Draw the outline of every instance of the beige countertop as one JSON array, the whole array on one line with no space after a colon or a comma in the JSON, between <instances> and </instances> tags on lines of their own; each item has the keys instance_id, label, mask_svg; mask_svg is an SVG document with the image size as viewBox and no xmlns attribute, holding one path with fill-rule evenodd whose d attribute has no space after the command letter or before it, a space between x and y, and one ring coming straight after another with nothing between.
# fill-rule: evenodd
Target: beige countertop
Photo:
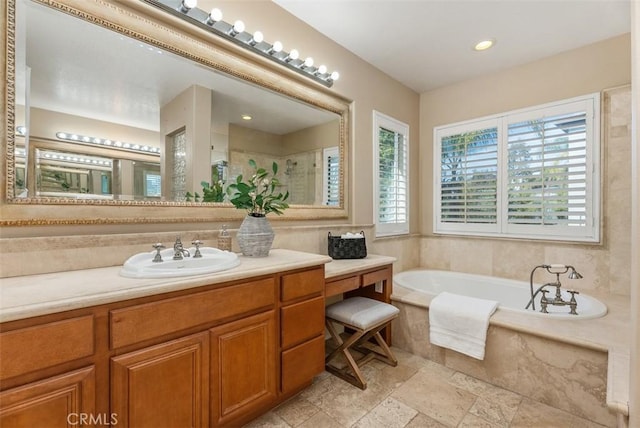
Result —
<instances>
[{"instance_id":1,"label":"beige countertop","mask_svg":"<svg viewBox=\"0 0 640 428\"><path fill-rule=\"evenodd\" d=\"M325 265L325 278L329 279L367 269L379 267L394 263L397 259L394 257L370 254L366 258L358 259L345 259L333 260Z\"/></svg>"},{"instance_id":2,"label":"beige countertop","mask_svg":"<svg viewBox=\"0 0 640 428\"><path fill-rule=\"evenodd\" d=\"M173 278L143 279L126 278L119 275L120 266L5 278L0 279L0 322L5 322L102 304L231 281L324 264L332 261L329 256L282 249L272 249L268 257L258 258L239 256L240 265L225 271L209 274Z\"/></svg>"}]
</instances>

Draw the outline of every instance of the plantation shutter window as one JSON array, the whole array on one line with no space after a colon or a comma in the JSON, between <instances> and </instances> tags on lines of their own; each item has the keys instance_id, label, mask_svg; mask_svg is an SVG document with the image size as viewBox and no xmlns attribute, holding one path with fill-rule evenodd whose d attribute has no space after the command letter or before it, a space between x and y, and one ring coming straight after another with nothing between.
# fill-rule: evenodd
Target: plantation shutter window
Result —
<instances>
[{"instance_id":1,"label":"plantation shutter window","mask_svg":"<svg viewBox=\"0 0 640 428\"><path fill-rule=\"evenodd\" d=\"M451 135L442 138L441 163L441 205L442 221L450 223L464 223L497 224L497 170L498 166L497 147L497 127L490 127L483 129Z\"/></svg>"},{"instance_id":2,"label":"plantation shutter window","mask_svg":"<svg viewBox=\"0 0 640 428\"><path fill-rule=\"evenodd\" d=\"M377 236L397 234L405 234L409 232L408 170L408 136L409 130L408 125L374 111L374 131L375 175L376 179L374 183L374 213L376 225L376 232Z\"/></svg>"},{"instance_id":3,"label":"plantation shutter window","mask_svg":"<svg viewBox=\"0 0 640 428\"><path fill-rule=\"evenodd\" d=\"M329 206L338 206L340 202L340 167L339 148L337 147L323 149L324 168L323 171L323 204Z\"/></svg>"},{"instance_id":4,"label":"plantation shutter window","mask_svg":"<svg viewBox=\"0 0 640 428\"><path fill-rule=\"evenodd\" d=\"M564 114L508 124L508 224L520 224L555 225L562 227L587 227L587 170L586 111Z\"/></svg>"},{"instance_id":5,"label":"plantation shutter window","mask_svg":"<svg viewBox=\"0 0 640 428\"><path fill-rule=\"evenodd\" d=\"M542 106L506 113L488 118L434 128L435 179L434 232L441 233L592 242L599 241L599 94L594 94Z\"/></svg>"}]
</instances>

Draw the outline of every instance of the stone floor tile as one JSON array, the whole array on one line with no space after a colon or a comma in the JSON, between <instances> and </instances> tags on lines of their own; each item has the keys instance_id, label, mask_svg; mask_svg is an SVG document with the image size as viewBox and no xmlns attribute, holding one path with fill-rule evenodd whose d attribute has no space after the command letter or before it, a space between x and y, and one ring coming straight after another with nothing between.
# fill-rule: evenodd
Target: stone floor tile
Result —
<instances>
[{"instance_id":1,"label":"stone floor tile","mask_svg":"<svg viewBox=\"0 0 640 428\"><path fill-rule=\"evenodd\" d=\"M354 426L356 428L402 428L410 422L419 412L401 402L389 397L381 403L357 422Z\"/></svg>"},{"instance_id":2,"label":"stone floor tile","mask_svg":"<svg viewBox=\"0 0 640 428\"><path fill-rule=\"evenodd\" d=\"M385 397L379 397L375 403L371 403L371 391L365 395L368 390L363 391L335 376L331 376L313 385L299 395L304 398L337 421L347 427L353 424L367 413Z\"/></svg>"},{"instance_id":3,"label":"stone floor tile","mask_svg":"<svg viewBox=\"0 0 640 428\"><path fill-rule=\"evenodd\" d=\"M457 427L458 428L495 428L501 426L485 420L475 415L468 413L463 419ZM543 428L542 426L537 428Z\"/></svg>"},{"instance_id":4,"label":"stone floor tile","mask_svg":"<svg viewBox=\"0 0 640 428\"><path fill-rule=\"evenodd\" d=\"M291 426L278 416L274 412L270 411L249 423L250 424L245 425L245 428L291 428Z\"/></svg>"},{"instance_id":5,"label":"stone floor tile","mask_svg":"<svg viewBox=\"0 0 640 428\"><path fill-rule=\"evenodd\" d=\"M290 399L272 411L276 414L291 426L296 427L300 425L311 417L320 410L320 409L299 395L297 395Z\"/></svg>"},{"instance_id":6,"label":"stone floor tile","mask_svg":"<svg viewBox=\"0 0 640 428\"><path fill-rule=\"evenodd\" d=\"M407 380L417 373L419 369L415 367L400 364L395 367L387 365L381 370L378 376L383 380L389 384L393 384L394 389L398 387Z\"/></svg>"},{"instance_id":7,"label":"stone floor tile","mask_svg":"<svg viewBox=\"0 0 640 428\"><path fill-rule=\"evenodd\" d=\"M447 426L421 413L418 413L404 428L444 428Z\"/></svg>"},{"instance_id":8,"label":"stone floor tile","mask_svg":"<svg viewBox=\"0 0 640 428\"><path fill-rule=\"evenodd\" d=\"M319 411L298 427L301 428L344 428L349 426L340 423L324 412L323 411Z\"/></svg>"},{"instance_id":9,"label":"stone floor tile","mask_svg":"<svg viewBox=\"0 0 640 428\"><path fill-rule=\"evenodd\" d=\"M460 422L478 397L469 392L451 385L447 380L441 376L441 372L430 368L422 368L412 377L390 395L418 411L448 426L455 426Z\"/></svg>"},{"instance_id":10,"label":"stone floor tile","mask_svg":"<svg viewBox=\"0 0 640 428\"><path fill-rule=\"evenodd\" d=\"M469 413L479 417L489 422L496 427L508 427L518 408L519 400L515 405L511 405L495 400L483 397L479 397L475 402L469 411Z\"/></svg>"},{"instance_id":11,"label":"stone floor tile","mask_svg":"<svg viewBox=\"0 0 640 428\"><path fill-rule=\"evenodd\" d=\"M524 397L510 425L511 428L525 428L534 427L557 428L603 428L598 424L576 416L569 413L529 399Z\"/></svg>"}]
</instances>

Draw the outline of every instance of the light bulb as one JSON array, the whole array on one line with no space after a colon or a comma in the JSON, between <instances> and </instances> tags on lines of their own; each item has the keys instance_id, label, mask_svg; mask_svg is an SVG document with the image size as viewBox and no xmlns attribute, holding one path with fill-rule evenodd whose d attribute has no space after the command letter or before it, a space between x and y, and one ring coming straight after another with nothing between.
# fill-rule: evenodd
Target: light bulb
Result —
<instances>
[{"instance_id":1,"label":"light bulb","mask_svg":"<svg viewBox=\"0 0 640 428\"><path fill-rule=\"evenodd\" d=\"M292 49L289 54L285 60L288 62L295 60L297 60L299 57L299 53L296 49Z\"/></svg>"},{"instance_id":2,"label":"light bulb","mask_svg":"<svg viewBox=\"0 0 640 428\"><path fill-rule=\"evenodd\" d=\"M330 76L331 80L335 81L339 79L340 76L338 72L337 71L333 71L335 72L332 72Z\"/></svg>"},{"instance_id":3,"label":"light bulb","mask_svg":"<svg viewBox=\"0 0 640 428\"><path fill-rule=\"evenodd\" d=\"M275 42L274 42L272 46L269 50L269 52L270 54L277 53L281 52L283 50L283 46L281 42L277 41Z\"/></svg>"},{"instance_id":4,"label":"light bulb","mask_svg":"<svg viewBox=\"0 0 640 428\"><path fill-rule=\"evenodd\" d=\"M495 44L495 40L493 39L489 39L481 41L474 46L474 50L478 51L482 51L486 50L490 48Z\"/></svg>"},{"instance_id":5,"label":"light bulb","mask_svg":"<svg viewBox=\"0 0 640 428\"><path fill-rule=\"evenodd\" d=\"M240 33L244 32L245 26L245 24L240 20L236 20L231 30L230 35L233 36L234 36Z\"/></svg>"},{"instance_id":6,"label":"light bulb","mask_svg":"<svg viewBox=\"0 0 640 428\"><path fill-rule=\"evenodd\" d=\"M251 46L255 46L256 44L261 43L264 39L263 33L259 31L255 31L253 35L251 41L250 39L249 43Z\"/></svg>"},{"instance_id":7,"label":"light bulb","mask_svg":"<svg viewBox=\"0 0 640 428\"><path fill-rule=\"evenodd\" d=\"M217 8L213 8L209 14L206 21L206 24L211 25L215 24L216 22L221 21L223 16L221 10Z\"/></svg>"},{"instance_id":8,"label":"light bulb","mask_svg":"<svg viewBox=\"0 0 640 428\"><path fill-rule=\"evenodd\" d=\"M184 13L188 13L190 9L191 9L197 6L197 0L182 0L180 7L180 11Z\"/></svg>"},{"instance_id":9,"label":"light bulb","mask_svg":"<svg viewBox=\"0 0 640 428\"><path fill-rule=\"evenodd\" d=\"M314 63L314 61L312 57L307 57L304 62L304 66L307 67L312 67Z\"/></svg>"},{"instance_id":10,"label":"light bulb","mask_svg":"<svg viewBox=\"0 0 640 428\"><path fill-rule=\"evenodd\" d=\"M318 68L317 73L322 74L326 74L327 72L327 67L324 65L320 65Z\"/></svg>"}]
</instances>

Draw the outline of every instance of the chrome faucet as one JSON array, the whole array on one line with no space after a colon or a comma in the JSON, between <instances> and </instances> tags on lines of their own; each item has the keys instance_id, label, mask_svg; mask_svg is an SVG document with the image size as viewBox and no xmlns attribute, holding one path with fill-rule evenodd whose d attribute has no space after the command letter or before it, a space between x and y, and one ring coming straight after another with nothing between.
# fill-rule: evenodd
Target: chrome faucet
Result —
<instances>
[{"instance_id":1,"label":"chrome faucet","mask_svg":"<svg viewBox=\"0 0 640 428\"><path fill-rule=\"evenodd\" d=\"M575 294L579 294L579 292L574 290L566 290L572 295L569 301L564 300L556 294L556 297L552 299L548 299L545 294L549 291L541 289L540 292L544 293L540 300L541 306L540 312L544 313L548 313L547 308L548 304L559 306L563 306L568 305L570 308L570 314L574 315L578 315L577 310L577 302L575 298ZM545 284L548 285L556 285L554 284Z\"/></svg>"},{"instance_id":2,"label":"chrome faucet","mask_svg":"<svg viewBox=\"0 0 640 428\"><path fill-rule=\"evenodd\" d=\"M185 257L189 257L191 256L189 251L185 249L184 249L183 245L179 236L177 236L174 245L174 253L173 260L182 260L184 256Z\"/></svg>"},{"instance_id":3,"label":"chrome faucet","mask_svg":"<svg viewBox=\"0 0 640 428\"><path fill-rule=\"evenodd\" d=\"M582 279L582 275L577 272L573 266L553 264L551 265L541 265L534 267L530 275L530 286L531 298L525 308L526 310L531 306L535 311L535 304L534 299L539 293L543 294L540 301L541 307L540 312L544 313L548 313L547 308L548 305L561 306L570 306L570 314L577 315L577 303L575 295L580 293L574 290L566 290L572 295L568 301L563 299L561 295L561 290L560 275L569 272L568 279ZM556 275L556 281L551 283L547 283L541 286L534 292L533 289L533 278L535 271L539 268L544 268L548 272ZM551 298L546 297L549 290L545 290L546 287L555 287L555 297Z\"/></svg>"}]
</instances>

